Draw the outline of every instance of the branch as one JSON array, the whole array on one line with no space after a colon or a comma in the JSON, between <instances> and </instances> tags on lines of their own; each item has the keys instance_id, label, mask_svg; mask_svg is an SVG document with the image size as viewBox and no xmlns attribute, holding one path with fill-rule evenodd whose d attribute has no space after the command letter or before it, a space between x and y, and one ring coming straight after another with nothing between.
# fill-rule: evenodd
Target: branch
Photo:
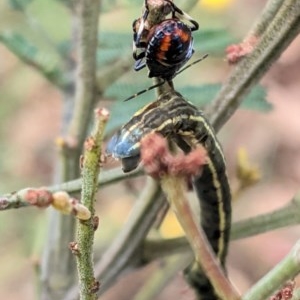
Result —
<instances>
[{"instance_id":1,"label":"branch","mask_svg":"<svg viewBox=\"0 0 300 300\"><path fill-rule=\"evenodd\" d=\"M81 201L92 213L91 218L86 221L77 221L77 228L76 241L77 241L75 254L77 263L80 291L80 299L85 300L97 300L97 293L99 286L99 282L95 280L93 266L93 249L95 226L94 208L95 196L97 189L97 179L99 172L99 158L101 157L104 128L108 118L108 111L99 109L96 112L96 123L94 131L91 137L87 138L85 145L85 151L82 164L82 186ZM73 243L73 250L75 246Z\"/></svg>"},{"instance_id":2,"label":"branch","mask_svg":"<svg viewBox=\"0 0 300 300\"><path fill-rule=\"evenodd\" d=\"M83 142L86 135L96 97L96 85L95 81L96 77L96 56L97 48L99 5L100 5L99 1L91 0L82 0L78 2L79 16L79 28L78 53L78 60L76 84L75 105L74 113L70 125L69 132L68 132L72 139L74 139L77 145L82 145Z\"/></svg>"},{"instance_id":3,"label":"branch","mask_svg":"<svg viewBox=\"0 0 300 300\"><path fill-rule=\"evenodd\" d=\"M73 17L74 31L73 39L75 52L77 55L77 66L75 90L75 107L71 107L72 117L70 124L67 124L67 136L62 146L62 166L58 177L60 181L65 181L74 179L79 177L79 160L82 149L82 145L87 134L89 123L92 118L93 108L96 95L95 90L96 56L98 31L99 1L91 0L80 0L76 2L76 13ZM42 299L52 300L61 299L70 286L74 285L76 278L74 259L67 247L70 242L74 239L75 223L72 218L67 218L52 211L50 218L49 227L41 271L42 275ZM69 91L65 91L65 97L67 97ZM70 114L70 106L67 113Z\"/></svg>"},{"instance_id":4,"label":"branch","mask_svg":"<svg viewBox=\"0 0 300 300\"><path fill-rule=\"evenodd\" d=\"M269 25L275 17L278 11L282 5L284 1L285 0L268 0L268 1L263 10L258 20L253 26L251 30L249 32L248 37L252 36L256 36L258 37L262 35L268 27Z\"/></svg>"},{"instance_id":5,"label":"branch","mask_svg":"<svg viewBox=\"0 0 300 300\"><path fill-rule=\"evenodd\" d=\"M286 0L281 6L272 22L262 36L259 42L252 52L241 60L236 67L209 108L207 110L207 114L213 126L218 130L232 115L241 103L245 95L262 77L269 68L278 58L281 54L298 34L300 30L300 2L297 0Z\"/></svg>"},{"instance_id":6,"label":"branch","mask_svg":"<svg viewBox=\"0 0 300 300\"><path fill-rule=\"evenodd\" d=\"M297 196L291 200L289 204L280 209L275 210L272 212L264 214L244 220L236 222L232 225L231 236L231 240L235 240L249 237L269 231L293 225L298 225L300 222L300 196ZM175 238L166 240L158 239L155 240L147 239L144 246L144 256L147 261L151 261L168 255L190 251L190 247L185 237Z\"/></svg>"},{"instance_id":7,"label":"branch","mask_svg":"<svg viewBox=\"0 0 300 300\"><path fill-rule=\"evenodd\" d=\"M282 285L290 279L293 279L300 271L300 241L298 241L289 254L267 274L260 280L243 296L242 300L264 300L271 296L274 291L279 289Z\"/></svg>"},{"instance_id":8,"label":"branch","mask_svg":"<svg viewBox=\"0 0 300 300\"><path fill-rule=\"evenodd\" d=\"M187 277L194 276L198 278L198 282L203 277L208 279L222 299L235 300L240 299L238 294L226 277L225 273L216 257L202 228L198 225L186 195L187 188L186 179L201 174L203 168L206 163L206 150L200 146L186 155L181 155L173 156L169 151L166 140L156 133L151 133L142 138L141 144L141 160L144 165L145 171L151 176L159 179L163 190L167 197L168 201L183 229L195 256L195 261L187 272ZM200 283L196 288L191 284L200 297L199 291L202 287ZM206 287L206 295L212 297L210 289ZM189 272L193 272L190 276Z\"/></svg>"},{"instance_id":9,"label":"branch","mask_svg":"<svg viewBox=\"0 0 300 300\"><path fill-rule=\"evenodd\" d=\"M113 169L102 171L98 177L97 181L98 183L98 187L103 187L124 180L137 177L138 176L143 175L144 172L143 172L142 168L138 168L135 170L129 173L125 173L118 167ZM50 186L48 189L53 192L56 191L63 190L71 194L80 192L81 191L82 179L80 178L74 180L59 184Z\"/></svg>"},{"instance_id":10,"label":"branch","mask_svg":"<svg viewBox=\"0 0 300 300\"><path fill-rule=\"evenodd\" d=\"M125 174L123 172L120 168L113 169L101 172L97 179L98 187L101 187L118 182L122 180L133 178L139 176L143 174L141 167L129 173ZM26 207L30 207L31 205L24 196L24 192L28 190L37 190L38 188L26 188L15 192L0 196L0 211L22 208ZM70 194L77 193L81 191L82 179L78 179L59 184L54 185L47 187L39 188L48 191L52 193L59 191L64 191Z\"/></svg>"},{"instance_id":11,"label":"branch","mask_svg":"<svg viewBox=\"0 0 300 300\"><path fill-rule=\"evenodd\" d=\"M95 275L101 282L101 288L100 292L102 293L121 275L126 268L133 265L138 265L142 264L141 257L137 252L155 220L158 212L165 202L164 198L159 196L161 192L157 183L149 178L145 188L140 197L132 209L127 221L118 235L102 256L100 261L95 265ZM63 300L73 300L78 299L78 291L76 286L74 286L69 291Z\"/></svg>"},{"instance_id":12,"label":"branch","mask_svg":"<svg viewBox=\"0 0 300 300\"><path fill-rule=\"evenodd\" d=\"M285 206L272 212L253 217L246 220L239 221L235 223L232 229L232 239L239 239L252 236L263 233L273 230L293 225L296 225L300 223L300 195L297 195Z\"/></svg>"}]
</instances>

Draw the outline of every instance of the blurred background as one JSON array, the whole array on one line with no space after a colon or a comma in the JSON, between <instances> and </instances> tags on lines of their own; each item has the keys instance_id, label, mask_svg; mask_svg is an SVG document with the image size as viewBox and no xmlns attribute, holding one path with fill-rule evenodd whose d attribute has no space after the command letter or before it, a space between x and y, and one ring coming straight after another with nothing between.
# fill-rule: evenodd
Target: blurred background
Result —
<instances>
[{"instance_id":1,"label":"blurred background","mask_svg":"<svg viewBox=\"0 0 300 300\"><path fill-rule=\"evenodd\" d=\"M62 95L58 88L33 68L19 59L11 50L20 48L28 55L35 55L38 61L53 71L62 58L53 50L57 44L62 53L72 51L68 43L71 35L71 15L64 2L51 0L46 1L32 0L24 1L26 8L19 6L19 1L5 0L0 3L0 195L26 187L50 185L53 181L54 162L58 157L55 141L62 133ZM298 191L300 186L300 84L300 38L297 38L263 78L261 86L221 130L220 136L228 163L228 170L233 189L236 185L237 153L242 146L246 150L250 161L261 169L261 181L242 193L233 203L234 221L273 210L287 204ZM200 30L195 35L195 55L211 54L206 60L184 72L174 80L177 88L182 94L192 86L203 87L202 102L197 104L204 106L213 95L209 88L224 82L231 68L225 60L225 49L228 44L241 41L265 5L266 0L202 0L188 13L200 23ZM0 299L34 299L36 292L36 268L40 260L47 228L47 211L34 208L0 212ZM230 246L228 265L229 276L240 291L244 292L288 253L299 237L299 227L295 226L232 242ZM131 25L133 20L140 16L143 1L116 0L112 1L103 1L99 25L99 68L124 55L131 52ZM96 233L96 248L106 240L110 240L123 224L143 184L143 179L134 179L104 188L99 192L100 228ZM130 117L132 113L153 98L155 94L149 93L127 103L121 101L128 96L152 84L145 69L138 75L131 69L105 92L105 97L99 99L99 105L110 108L112 116L107 129L107 137ZM144 281L160 267L158 263L153 264L121 279L114 290L109 292L103 299L132 299ZM168 299L180 295L180 299L194 299L182 278L182 274L178 274L156 299ZM173 237L182 234L174 216L169 214L161 229L162 236ZM115 162L109 161L105 168L117 166ZM197 101L198 91L188 98ZM185 1L175 1L178 6Z\"/></svg>"}]
</instances>

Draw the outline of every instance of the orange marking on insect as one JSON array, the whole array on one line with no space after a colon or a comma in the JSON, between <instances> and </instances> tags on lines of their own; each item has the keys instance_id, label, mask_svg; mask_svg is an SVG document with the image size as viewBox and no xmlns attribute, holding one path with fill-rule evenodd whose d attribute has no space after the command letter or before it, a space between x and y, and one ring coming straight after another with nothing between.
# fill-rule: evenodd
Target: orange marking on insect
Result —
<instances>
[{"instance_id":1,"label":"orange marking on insect","mask_svg":"<svg viewBox=\"0 0 300 300\"><path fill-rule=\"evenodd\" d=\"M161 60L165 59L165 53L170 49L172 37L168 35L166 35L161 41L161 43L159 49L159 50L156 55L159 60Z\"/></svg>"},{"instance_id":2,"label":"orange marking on insect","mask_svg":"<svg viewBox=\"0 0 300 300\"><path fill-rule=\"evenodd\" d=\"M190 33L181 29L177 28L176 28L175 32L177 36L178 35L182 41L183 42L187 42L190 38Z\"/></svg>"}]
</instances>

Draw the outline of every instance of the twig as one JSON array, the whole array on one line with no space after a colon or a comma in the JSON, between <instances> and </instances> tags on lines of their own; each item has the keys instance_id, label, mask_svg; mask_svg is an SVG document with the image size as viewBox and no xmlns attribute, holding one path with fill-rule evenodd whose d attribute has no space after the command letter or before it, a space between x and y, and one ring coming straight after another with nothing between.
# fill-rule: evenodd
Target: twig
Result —
<instances>
[{"instance_id":1,"label":"twig","mask_svg":"<svg viewBox=\"0 0 300 300\"><path fill-rule=\"evenodd\" d=\"M288 205L269 213L264 214L244 220L236 222L232 225L231 236L231 240L235 240L249 237L269 231L293 225L298 225L300 222L300 212L299 208L300 204L300 197L296 196ZM144 255L145 259L150 261L169 255L186 251L190 251L190 247L185 237L175 238L166 240L158 239L155 240L147 239L144 246Z\"/></svg>"},{"instance_id":2,"label":"twig","mask_svg":"<svg viewBox=\"0 0 300 300\"><path fill-rule=\"evenodd\" d=\"M186 178L198 175L202 170L206 162L206 152L204 148L199 147L184 156L174 156L170 153L166 142L160 135L153 133L144 137L141 142L141 160L147 173L155 178L159 178L162 188L167 197L171 207L175 213L183 229L195 256L195 262L191 269L202 269L196 272L198 277L204 273L222 299L233 300L241 299L238 294L228 280L213 251L202 228L198 224L186 197Z\"/></svg>"},{"instance_id":3,"label":"twig","mask_svg":"<svg viewBox=\"0 0 300 300\"><path fill-rule=\"evenodd\" d=\"M101 259L95 266L95 274L96 278L100 279L101 285L100 293L103 293L122 273L127 267L134 265L140 265L142 257L137 252L156 218L157 214L164 203L165 199L159 196L161 193L159 186L156 182L149 178L146 186L139 199L138 199L131 212L126 223L117 237L113 242L106 250ZM72 287L63 300L74 300L78 298L78 292L77 287Z\"/></svg>"},{"instance_id":4,"label":"twig","mask_svg":"<svg viewBox=\"0 0 300 300\"><path fill-rule=\"evenodd\" d=\"M72 139L75 139L75 143L82 145L85 137L92 113L96 95L96 86L95 82L96 76L96 56L97 48L98 26L99 7L100 3L98 1L90 0L82 0L78 2L79 18L79 29L78 54L78 60L76 84L75 103L75 108L73 117L71 121L70 127L68 132Z\"/></svg>"},{"instance_id":5,"label":"twig","mask_svg":"<svg viewBox=\"0 0 300 300\"><path fill-rule=\"evenodd\" d=\"M253 217L246 220L239 221L235 223L232 229L232 239L238 239L255 235L269 231L293 225L296 225L300 223L300 214L299 210L300 204L300 199L299 195L290 201L290 203L283 207L272 212Z\"/></svg>"},{"instance_id":6,"label":"twig","mask_svg":"<svg viewBox=\"0 0 300 300\"><path fill-rule=\"evenodd\" d=\"M253 26L249 32L248 37L250 36L254 36L258 37L262 35L274 18L282 5L284 1L285 0L268 0L268 1L263 10L258 20Z\"/></svg>"},{"instance_id":7,"label":"twig","mask_svg":"<svg viewBox=\"0 0 300 300\"><path fill-rule=\"evenodd\" d=\"M283 286L273 294L272 295L268 300L292 300L293 295L295 290L295 285L296 283L294 279L291 279L283 284Z\"/></svg>"},{"instance_id":8,"label":"twig","mask_svg":"<svg viewBox=\"0 0 300 300\"><path fill-rule=\"evenodd\" d=\"M212 250L209 246L209 243L202 229L198 226L187 200L184 195L184 188L181 186L186 184L184 178L168 178L162 178L161 182L163 190L165 191L174 210L178 215L178 219L185 233L190 245L192 246L196 261L204 271L219 295L222 295L222 299L232 300L236 300L240 298L238 294L227 279L215 257Z\"/></svg>"},{"instance_id":9,"label":"twig","mask_svg":"<svg viewBox=\"0 0 300 300\"><path fill-rule=\"evenodd\" d=\"M282 5L271 24L270 24L251 54L243 58L234 70L211 105L207 110L207 114L213 126L218 130L232 115L241 103L246 93L258 82L268 69L278 58L281 54L298 34L300 30L300 2L297 0L286 0Z\"/></svg>"},{"instance_id":10,"label":"twig","mask_svg":"<svg viewBox=\"0 0 300 300\"><path fill-rule=\"evenodd\" d=\"M99 167L104 130L105 125L108 119L108 112L103 109L96 110L96 123L94 131L91 137L87 138L85 145L85 151L82 164L82 185L81 202L90 210L92 214L90 219L86 221L78 221L77 226L76 243L77 241L75 257L76 257L79 280L80 292L80 300L94 300L98 297L96 296L99 286L99 282L94 278L93 259L93 247L95 227L94 210L95 195L97 190L97 179L99 172Z\"/></svg>"},{"instance_id":11,"label":"twig","mask_svg":"<svg viewBox=\"0 0 300 300\"><path fill-rule=\"evenodd\" d=\"M124 173L119 167L113 169L102 171L98 177L97 181L98 183L98 187L103 187L124 180L137 177L138 176L143 175L144 172L143 172L142 168L138 168L135 170L129 173L124 174ZM49 185L48 189L53 192L56 191L63 190L69 193L77 193L81 191L82 179L81 178L59 184L50 186Z\"/></svg>"},{"instance_id":12,"label":"twig","mask_svg":"<svg viewBox=\"0 0 300 300\"><path fill-rule=\"evenodd\" d=\"M81 152L83 143L88 131L88 126L92 117L95 94L96 58L98 30L99 1L89 0L80 0L74 5L78 6L74 9L78 14L74 13L73 20L75 25L74 34L74 48L77 53L77 66L75 94L75 104L70 124L67 124L68 129L66 130L68 135L62 148L62 163L61 172L58 176L61 181L71 180L79 177L79 159ZM61 299L70 286L74 285L76 278L74 259L67 246L74 238L75 224L74 219L52 212L50 216L50 220L47 243L45 249L41 271L43 287L42 292L42 299ZM64 92L68 95L68 91Z\"/></svg>"},{"instance_id":13,"label":"twig","mask_svg":"<svg viewBox=\"0 0 300 300\"><path fill-rule=\"evenodd\" d=\"M153 223L160 208L161 204L165 202L164 198L159 196L161 191L156 181L148 179L147 185L140 197L136 206L134 206L127 220L126 225L120 233L117 240L115 240L103 255L100 262L95 266L95 272L98 277L103 278L101 282L102 286L102 292L116 279L116 275L124 269L130 259L136 263L142 258L138 254L135 258L133 255L136 251L146 235L149 231ZM153 205L151 203L156 202L154 208L150 210L148 208ZM130 245L126 244L130 239Z\"/></svg>"},{"instance_id":14,"label":"twig","mask_svg":"<svg viewBox=\"0 0 300 300\"><path fill-rule=\"evenodd\" d=\"M273 292L283 285L286 282L290 279L294 278L300 271L300 241L298 241L288 255L276 266L266 275L259 281L243 296L242 300L264 300L271 296Z\"/></svg>"},{"instance_id":15,"label":"twig","mask_svg":"<svg viewBox=\"0 0 300 300\"><path fill-rule=\"evenodd\" d=\"M143 174L143 169L139 168L129 173L125 174L123 172L120 168L116 168L106 171L102 171L98 177L97 181L98 183L98 187L100 187L115 183L119 181L136 177ZM26 207L30 207L31 205L24 197L24 191L30 189L35 190L38 188L30 188L23 189L12 193L0 196L0 211L22 208ZM48 191L52 193L59 191L64 191L70 194L77 193L81 191L82 179L78 179L59 184L54 185L47 187L41 188Z\"/></svg>"}]
</instances>

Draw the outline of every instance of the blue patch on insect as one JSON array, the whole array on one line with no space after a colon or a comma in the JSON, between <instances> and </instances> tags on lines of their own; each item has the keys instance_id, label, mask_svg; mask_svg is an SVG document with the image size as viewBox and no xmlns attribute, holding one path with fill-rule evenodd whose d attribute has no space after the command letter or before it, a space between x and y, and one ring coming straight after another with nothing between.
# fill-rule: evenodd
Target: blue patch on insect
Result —
<instances>
[{"instance_id":1,"label":"blue patch on insect","mask_svg":"<svg viewBox=\"0 0 300 300\"><path fill-rule=\"evenodd\" d=\"M142 133L139 129L135 129L131 132L127 132L129 131L122 129L112 137L108 143L106 149L106 154L111 155L115 158L121 158L119 159L132 157L139 156L140 152L140 141L142 137Z\"/></svg>"}]
</instances>

